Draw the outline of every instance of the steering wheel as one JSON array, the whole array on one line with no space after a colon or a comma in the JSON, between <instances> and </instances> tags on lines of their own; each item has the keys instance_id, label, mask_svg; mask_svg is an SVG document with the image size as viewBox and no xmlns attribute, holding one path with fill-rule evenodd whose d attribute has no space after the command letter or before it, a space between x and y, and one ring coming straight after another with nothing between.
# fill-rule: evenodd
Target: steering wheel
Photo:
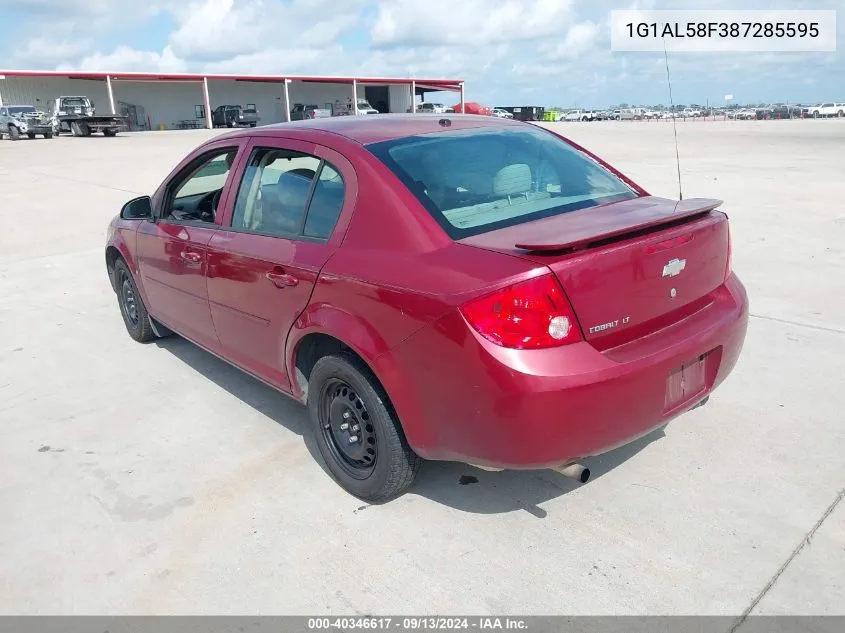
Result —
<instances>
[{"instance_id":1,"label":"steering wheel","mask_svg":"<svg viewBox=\"0 0 845 633\"><path fill-rule=\"evenodd\" d=\"M210 210L210 214L213 221L216 216L217 209L222 193L223 189L221 188L215 192L211 200Z\"/></svg>"}]
</instances>

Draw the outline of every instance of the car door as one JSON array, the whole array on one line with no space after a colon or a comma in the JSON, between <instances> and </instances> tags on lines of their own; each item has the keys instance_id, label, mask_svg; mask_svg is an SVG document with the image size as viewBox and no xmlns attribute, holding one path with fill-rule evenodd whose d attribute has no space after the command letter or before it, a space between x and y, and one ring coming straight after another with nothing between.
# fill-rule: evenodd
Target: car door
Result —
<instances>
[{"instance_id":1,"label":"car door","mask_svg":"<svg viewBox=\"0 0 845 633\"><path fill-rule=\"evenodd\" d=\"M238 150L245 140L234 139L207 146L198 154L186 159L174 175L157 193L153 200L155 219L139 224L136 244L139 273L148 300L150 313L172 329L208 349L217 350L218 343L209 308L206 284L207 246L222 221L222 213L213 213L213 204L219 209L227 193Z\"/></svg>"},{"instance_id":2,"label":"car door","mask_svg":"<svg viewBox=\"0 0 845 633\"><path fill-rule=\"evenodd\" d=\"M350 162L333 150L302 141L273 138L253 140L245 154L243 176L237 190L229 197L223 226L209 241L208 292L212 319L225 357L278 388L289 390L291 382L286 370L285 355L286 340L293 324L307 306L320 271L340 243L341 238L335 228L343 209L349 209L354 200L355 174Z\"/></svg>"}]
</instances>

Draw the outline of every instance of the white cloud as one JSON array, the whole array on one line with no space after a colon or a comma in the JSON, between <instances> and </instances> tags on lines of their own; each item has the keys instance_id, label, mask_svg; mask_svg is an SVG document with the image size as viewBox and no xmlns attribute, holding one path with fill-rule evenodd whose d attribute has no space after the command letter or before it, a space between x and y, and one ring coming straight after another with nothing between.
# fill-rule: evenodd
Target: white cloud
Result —
<instances>
[{"instance_id":1,"label":"white cloud","mask_svg":"<svg viewBox=\"0 0 845 633\"><path fill-rule=\"evenodd\" d=\"M124 46L120 46L109 54L96 53L87 56L77 63L59 65L58 70L111 71L142 72L146 71L157 72L184 72L188 70L186 62L174 55L172 50L168 45L161 53L150 51L141 51Z\"/></svg>"},{"instance_id":2,"label":"white cloud","mask_svg":"<svg viewBox=\"0 0 845 633\"><path fill-rule=\"evenodd\" d=\"M591 21L586 21L575 24L568 30L562 42L554 42L542 43L538 46L538 50L545 55L547 59L552 60L577 59L583 56L597 44L601 31L599 24Z\"/></svg>"},{"instance_id":3,"label":"white cloud","mask_svg":"<svg viewBox=\"0 0 845 633\"><path fill-rule=\"evenodd\" d=\"M91 38L60 40L48 37L36 37L27 41L25 45L15 51L15 59L33 66L50 67L61 63L67 59L76 59L90 53L94 50L95 44Z\"/></svg>"},{"instance_id":4,"label":"white cloud","mask_svg":"<svg viewBox=\"0 0 845 633\"><path fill-rule=\"evenodd\" d=\"M379 4L378 16L371 32L372 43L376 46L390 47L428 45L449 45L464 46L538 39L555 35L571 18L573 0L461 0L383 0Z\"/></svg>"},{"instance_id":5,"label":"white cloud","mask_svg":"<svg viewBox=\"0 0 845 633\"><path fill-rule=\"evenodd\" d=\"M355 25L355 16L362 2L348 0L342 4L323 0L294 0L290 3L270 2L258 0L196 0L183 7L171 9L180 26L170 35L169 42L175 54L181 57L204 61L218 61L240 55L254 54L272 48L294 49L298 44L314 48L331 45L341 33Z\"/></svg>"}]
</instances>

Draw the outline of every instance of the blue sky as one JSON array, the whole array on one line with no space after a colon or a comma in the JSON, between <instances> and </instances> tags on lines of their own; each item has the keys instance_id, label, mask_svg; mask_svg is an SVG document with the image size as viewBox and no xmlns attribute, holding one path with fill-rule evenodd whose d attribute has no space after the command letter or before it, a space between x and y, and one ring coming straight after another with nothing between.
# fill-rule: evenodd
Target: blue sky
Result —
<instances>
[{"instance_id":1,"label":"blue sky","mask_svg":"<svg viewBox=\"0 0 845 633\"><path fill-rule=\"evenodd\" d=\"M192 0L176 5L158 0L5 0L0 30L0 64L10 69L78 69L112 71L224 72L453 78L466 80L467 99L493 105L559 105L569 107L599 107L621 103L655 104L668 102L663 54L610 52L609 10L625 8L840 9L836 53L674 53L670 59L675 103L721 103L725 94L734 94L738 102L813 102L845 99L845 0L722 0L662 2L655 0Z\"/></svg>"}]
</instances>

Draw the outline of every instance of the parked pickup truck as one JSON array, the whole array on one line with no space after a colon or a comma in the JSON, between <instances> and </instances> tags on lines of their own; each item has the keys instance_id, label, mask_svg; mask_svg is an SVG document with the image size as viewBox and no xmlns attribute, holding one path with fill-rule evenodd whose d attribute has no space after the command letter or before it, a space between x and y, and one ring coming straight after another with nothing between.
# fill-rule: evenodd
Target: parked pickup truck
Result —
<instances>
[{"instance_id":1,"label":"parked pickup truck","mask_svg":"<svg viewBox=\"0 0 845 633\"><path fill-rule=\"evenodd\" d=\"M582 110L578 109L567 112L561 118L561 120L566 121L593 121L595 118L595 113L590 110Z\"/></svg>"},{"instance_id":2,"label":"parked pickup truck","mask_svg":"<svg viewBox=\"0 0 845 633\"><path fill-rule=\"evenodd\" d=\"M809 108L809 115L815 118L840 117L845 116L845 103L826 102Z\"/></svg>"},{"instance_id":3,"label":"parked pickup truck","mask_svg":"<svg viewBox=\"0 0 845 633\"><path fill-rule=\"evenodd\" d=\"M304 104L296 103L291 111L291 120L302 120L309 119L328 118L332 116L332 109L320 108L314 104Z\"/></svg>"},{"instance_id":4,"label":"parked pickup truck","mask_svg":"<svg viewBox=\"0 0 845 633\"><path fill-rule=\"evenodd\" d=\"M256 109L246 109L239 105L220 105L212 113L212 123L214 127L228 127L230 128L244 126L255 127L261 119Z\"/></svg>"},{"instance_id":5,"label":"parked pickup truck","mask_svg":"<svg viewBox=\"0 0 845 633\"><path fill-rule=\"evenodd\" d=\"M90 136L91 133L102 132L104 136L112 137L127 126L128 117L117 115L97 115L94 103L86 96L61 96L56 98L53 103L52 122L53 134L58 135L64 132L69 132L74 136Z\"/></svg>"},{"instance_id":6,"label":"parked pickup truck","mask_svg":"<svg viewBox=\"0 0 845 633\"><path fill-rule=\"evenodd\" d=\"M32 139L41 134L45 138L53 138L53 129L50 121L46 114L37 110L33 105L8 105L0 107L0 138L7 134L11 140L19 140L23 134Z\"/></svg>"}]
</instances>

